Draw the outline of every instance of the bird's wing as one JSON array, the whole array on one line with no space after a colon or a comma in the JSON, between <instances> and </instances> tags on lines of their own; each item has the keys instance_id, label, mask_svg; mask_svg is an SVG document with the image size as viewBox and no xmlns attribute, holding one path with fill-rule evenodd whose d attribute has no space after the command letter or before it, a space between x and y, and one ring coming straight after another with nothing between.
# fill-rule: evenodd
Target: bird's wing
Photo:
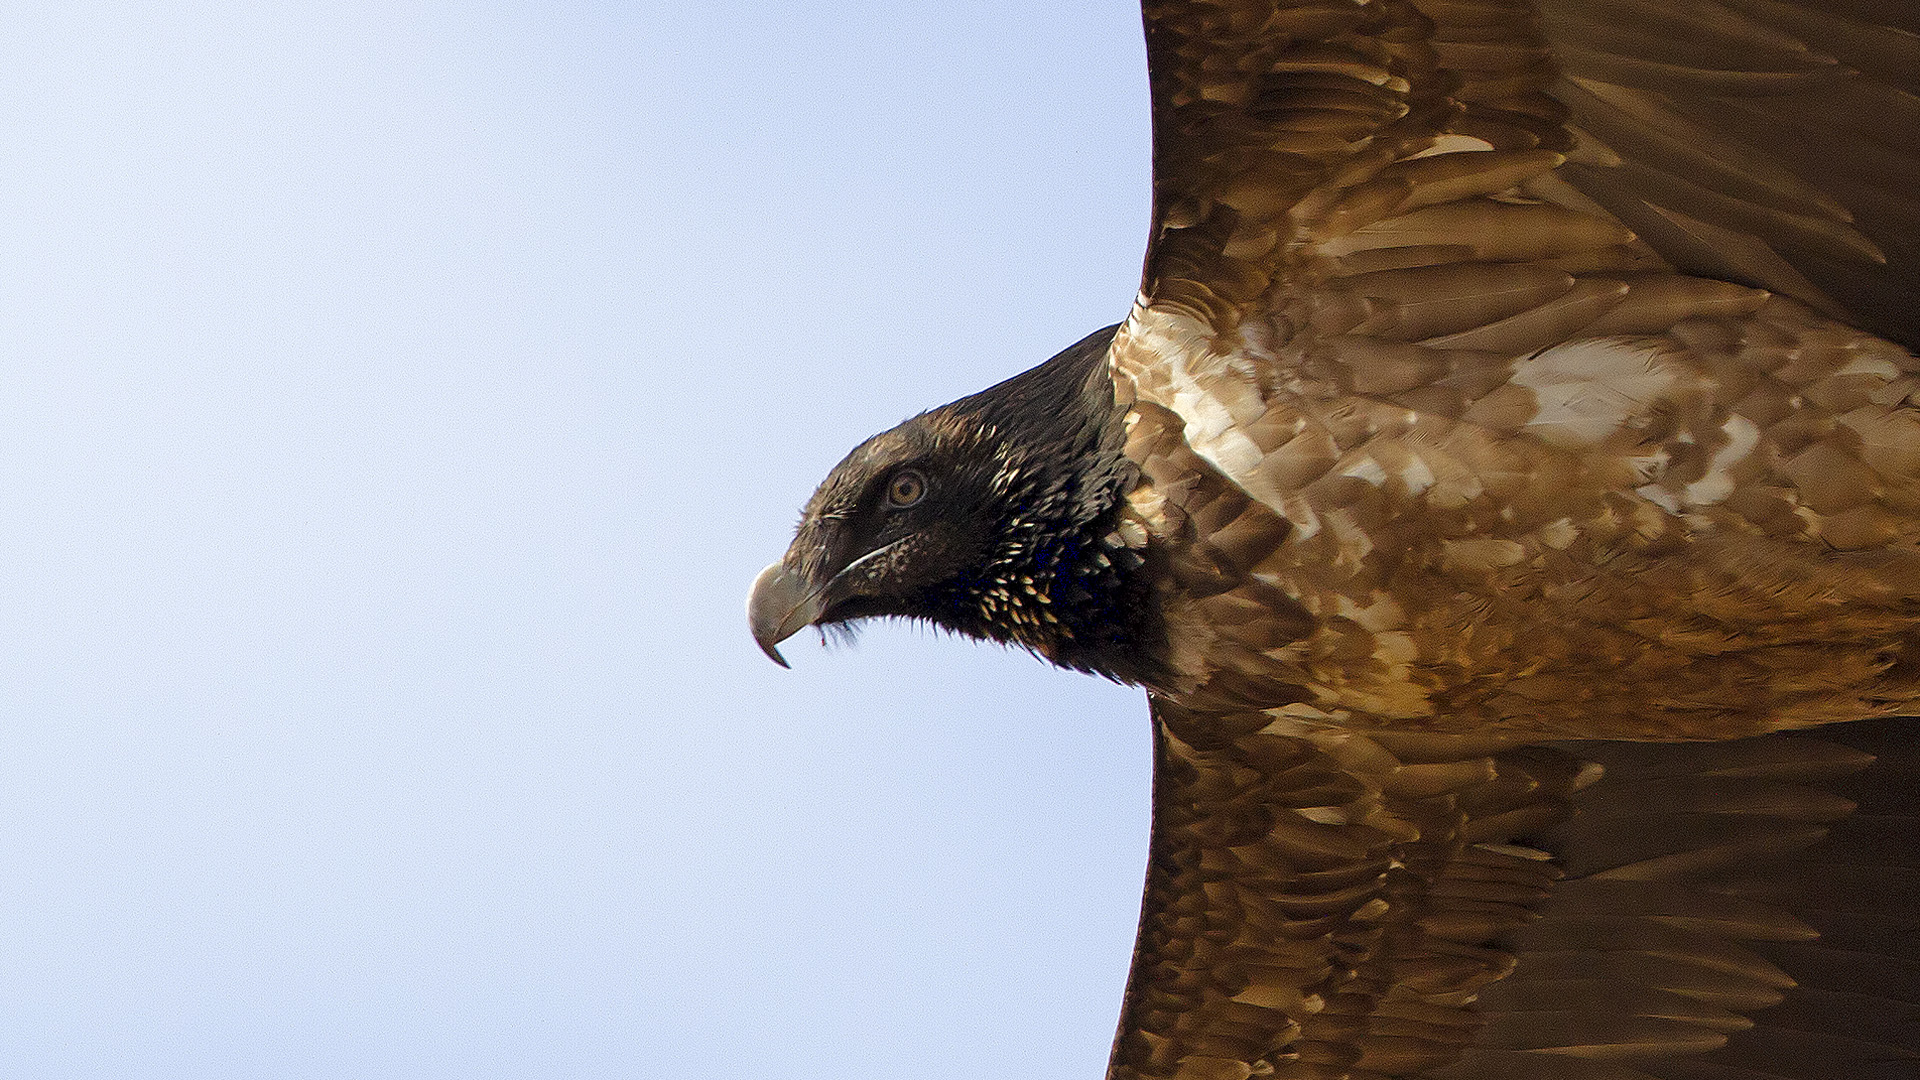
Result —
<instances>
[{"instance_id":1,"label":"bird's wing","mask_svg":"<svg viewBox=\"0 0 1920 1080\"><path fill-rule=\"evenodd\" d=\"M1209 332L1230 333L1272 304L1276 286L1316 290L1366 310L1343 330L1396 342L1435 338L1534 313L1534 338L1568 337L1627 299L1546 276L1543 262L1579 274L1664 267L1777 291L1910 346L1920 341L1920 313L1910 301L1920 274L1920 34L1920 5L1857 0L1817 5L1754 0L1151 0L1144 4L1154 116L1155 216L1141 301L1194 317ZM1706 298L1673 292L1631 298L1631 305L1700 303ZM1289 316L1329 326L1344 314L1301 307ZM1480 335L1497 346L1527 344L1525 333ZM1328 281L1386 270L1400 273L1358 282Z\"/></svg>"},{"instance_id":2,"label":"bird's wing","mask_svg":"<svg viewBox=\"0 0 1920 1080\"><path fill-rule=\"evenodd\" d=\"M1540 30L1562 72L1549 93L1570 110L1576 157L1557 173L1560 180L1608 210L1676 268L1691 274L1742 282L1799 297L1830 316L1920 348L1920 315L1911 299L1920 280L1920 199L1913 182L1920 164L1920 5L1852 0L1815 4L1764 0L1658 3L1647 0L1550 0L1540 6Z\"/></svg>"},{"instance_id":3,"label":"bird's wing","mask_svg":"<svg viewBox=\"0 0 1920 1080\"><path fill-rule=\"evenodd\" d=\"M1264 714L1195 716L1162 700L1155 704L1154 835L1138 943L1109 1079L1274 1080L1894 1080L1920 1071L1920 945L1910 907L1920 884L1920 814L1913 795L1920 764L1912 739L1887 720L1683 747L1621 742L1517 746L1452 738L1273 733Z\"/></svg>"}]
</instances>

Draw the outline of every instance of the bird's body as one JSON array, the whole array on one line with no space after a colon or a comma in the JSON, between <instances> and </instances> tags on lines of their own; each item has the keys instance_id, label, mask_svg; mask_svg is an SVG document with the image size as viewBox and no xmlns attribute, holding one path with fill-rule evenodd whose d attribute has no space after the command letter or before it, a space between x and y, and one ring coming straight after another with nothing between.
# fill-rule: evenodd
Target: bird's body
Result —
<instances>
[{"instance_id":1,"label":"bird's body","mask_svg":"<svg viewBox=\"0 0 1920 1080\"><path fill-rule=\"evenodd\" d=\"M916 617L1148 688L1156 724L1155 832L1141 936L1111 1072L1114 1077L1490 1077L1502 1080L1761 1080L1920 1075L1920 817L1913 729L1889 717L1920 708L1920 364L1902 343L1920 340L1920 264L1908 226L1920 226L1920 12L1902 6L1840 13L1761 0L1526 5L1518 0L1199 0L1145 5L1155 113L1156 218L1144 285L1128 319L1021 377L910 421L858 448L815 493L792 550L756 584L750 614L765 647L804 626L886 615ZM1837 142L1859 153L1823 169L1820 150Z\"/></svg>"},{"instance_id":2,"label":"bird's body","mask_svg":"<svg viewBox=\"0 0 1920 1080\"><path fill-rule=\"evenodd\" d=\"M1128 453L1146 478L1129 500L1143 526L1205 579L1198 588L1173 587L1164 603L1177 699L1197 708L1287 701L1285 712L1311 723L1433 731L1513 731L1561 737L1717 738L1909 710L1920 693L1909 651L1920 584L1920 413L1910 400L1920 367L1905 350L1833 323L1794 303L1746 290L1745 305L1663 326L1614 314L1600 336L1487 351L1354 338L1340 320L1277 337L1271 314L1221 346L1179 315L1138 314L1113 350L1122 388L1135 396ZM1696 283L1669 275L1606 279L1610 299Z\"/></svg>"}]
</instances>

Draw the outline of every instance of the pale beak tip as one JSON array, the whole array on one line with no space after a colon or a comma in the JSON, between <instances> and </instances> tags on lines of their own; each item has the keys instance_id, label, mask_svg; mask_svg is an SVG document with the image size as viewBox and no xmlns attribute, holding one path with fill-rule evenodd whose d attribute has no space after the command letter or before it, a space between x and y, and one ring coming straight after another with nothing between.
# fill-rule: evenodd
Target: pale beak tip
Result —
<instances>
[{"instance_id":1,"label":"pale beak tip","mask_svg":"<svg viewBox=\"0 0 1920 1080\"><path fill-rule=\"evenodd\" d=\"M818 600L810 595L804 581L787 573L784 564L777 562L761 572L754 582L748 598L747 611L753 637L764 653L782 668L791 668L775 647L818 615Z\"/></svg>"}]
</instances>

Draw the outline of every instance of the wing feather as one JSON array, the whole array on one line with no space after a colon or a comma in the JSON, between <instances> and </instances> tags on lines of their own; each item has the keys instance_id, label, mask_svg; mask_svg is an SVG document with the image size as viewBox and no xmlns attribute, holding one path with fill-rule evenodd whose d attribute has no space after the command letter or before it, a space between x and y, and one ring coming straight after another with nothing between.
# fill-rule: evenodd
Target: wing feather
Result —
<instances>
[{"instance_id":1,"label":"wing feather","mask_svg":"<svg viewBox=\"0 0 1920 1080\"><path fill-rule=\"evenodd\" d=\"M1529 746L1282 728L1259 714L1198 714L1156 698L1155 828L1138 948L1108 1077L1398 1078L1544 1080L1762 1076L1783 1080L1907 1074L1920 1066L1919 968L1910 916L1913 840L1920 818L1911 781L1919 755L1897 721L1876 721L1692 747L1584 742Z\"/></svg>"},{"instance_id":2,"label":"wing feather","mask_svg":"<svg viewBox=\"0 0 1920 1080\"><path fill-rule=\"evenodd\" d=\"M1319 280L1316 258L1359 248L1337 242L1372 228L1377 247L1487 243L1521 220L1517 214L1489 229L1481 199L1510 192L1573 212L1528 239L1529 254L1481 249L1478 259L1542 258L1626 245L1626 229L1640 238L1613 266L1659 266L1783 292L1834 316L1911 344L1920 340L1920 315L1907 300L1920 281L1920 88L1920 35L1897 25L1911 13L1746 0L1653 3L1646 0L1549 0L1540 4L1373 0L1360 4L1193 3L1170 0L1145 5L1155 122L1155 215L1142 302L1191 313L1222 335ZM1391 224L1423 207L1465 203L1483 214ZM1429 234L1403 245L1382 243L1397 230Z\"/></svg>"},{"instance_id":3,"label":"wing feather","mask_svg":"<svg viewBox=\"0 0 1920 1080\"><path fill-rule=\"evenodd\" d=\"M1642 0L1548 0L1541 4L1542 31L1561 63L1564 78L1553 89L1582 135L1623 162L1571 173L1569 180L1604 203L1681 271L1728 278L1792 295L1832 315L1913 346L1920 341L1920 321L1909 299L1920 280L1920 251L1913 242L1920 209L1911 179L1920 166L1920 47L1910 6L1793 4L1764 0L1655 4ZM1732 263L1673 238L1653 224L1654 216L1715 225L1778 257L1775 261L1751 253Z\"/></svg>"}]
</instances>

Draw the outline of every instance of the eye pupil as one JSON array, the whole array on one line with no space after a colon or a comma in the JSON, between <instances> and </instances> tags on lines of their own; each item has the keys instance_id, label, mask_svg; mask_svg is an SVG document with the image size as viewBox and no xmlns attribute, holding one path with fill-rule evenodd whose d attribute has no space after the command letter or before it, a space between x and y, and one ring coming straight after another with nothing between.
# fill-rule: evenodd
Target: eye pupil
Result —
<instances>
[{"instance_id":1,"label":"eye pupil","mask_svg":"<svg viewBox=\"0 0 1920 1080\"><path fill-rule=\"evenodd\" d=\"M911 470L905 470L895 475L890 482L888 488L888 500L891 505L902 508L911 506L921 501L926 491L926 482L919 473Z\"/></svg>"}]
</instances>

